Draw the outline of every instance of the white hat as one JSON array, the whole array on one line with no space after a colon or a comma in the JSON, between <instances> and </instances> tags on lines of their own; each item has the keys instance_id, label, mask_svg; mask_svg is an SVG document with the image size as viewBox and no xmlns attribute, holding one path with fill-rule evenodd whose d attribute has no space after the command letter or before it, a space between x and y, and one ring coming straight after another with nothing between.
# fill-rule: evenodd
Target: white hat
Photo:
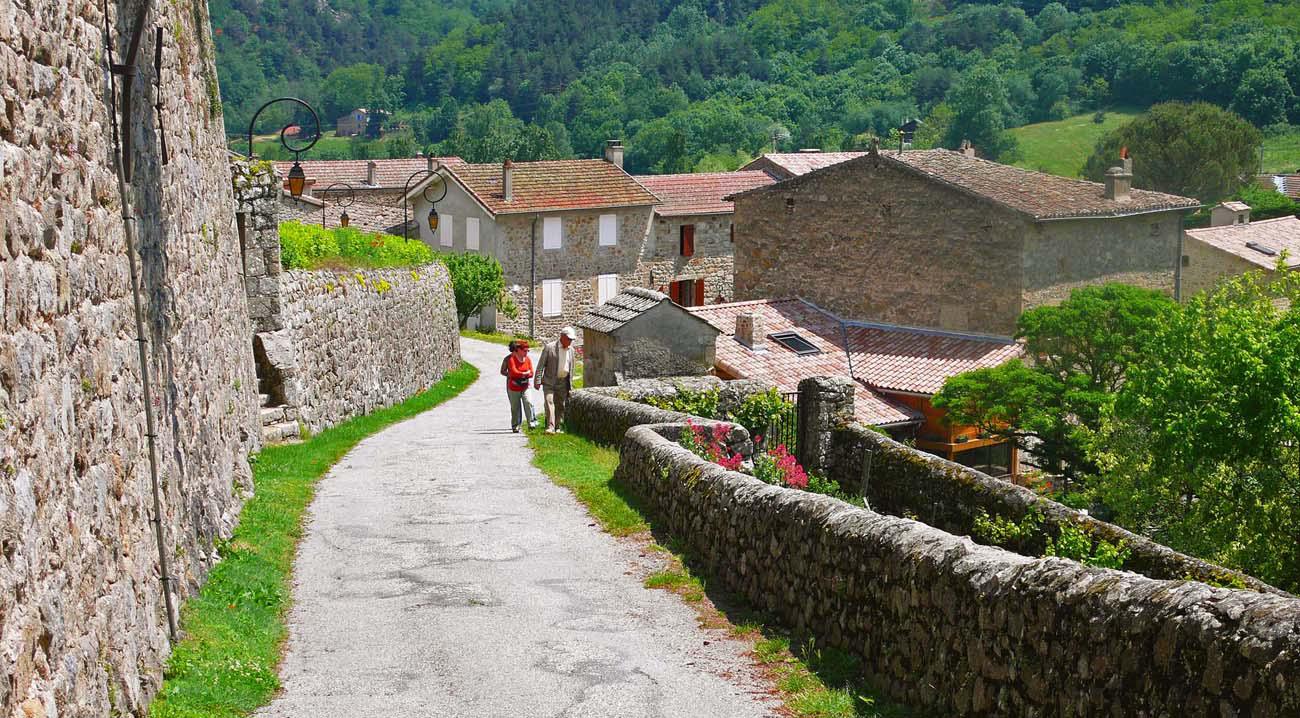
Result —
<instances>
[{"instance_id":1,"label":"white hat","mask_svg":"<svg viewBox=\"0 0 1300 718\"><path fill-rule=\"evenodd\" d=\"M561 330L560 334L572 340L576 339L576 335L575 331L572 327L566 326Z\"/></svg>"}]
</instances>

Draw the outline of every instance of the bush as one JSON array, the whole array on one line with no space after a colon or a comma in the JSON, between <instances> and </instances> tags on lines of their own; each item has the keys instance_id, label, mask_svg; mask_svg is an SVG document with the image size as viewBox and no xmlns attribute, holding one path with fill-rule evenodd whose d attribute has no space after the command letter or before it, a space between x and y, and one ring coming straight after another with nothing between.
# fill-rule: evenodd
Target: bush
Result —
<instances>
[{"instance_id":1,"label":"bush","mask_svg":"<svg viewBox=\"0 0 1300 718\"><path fill-rule=\"evenodd\" d=\"M794 404L784 399L776 388L772 388L768 391L748 396L732 414L732 419L747 429L752 437L765 436L773 425L787 412L794 409ZM774 437L778 442L791 443L792 437Z\"/></svg>"},{"instance_id":2,"label":"bush","mask_svg":"<svg viewBox=\"0 0 1300 718\"><path fill-rule=\"evenodd\" d=\"M719 418L718 411L720 392L716 389L711 389L701 392L680 391L671 397L663 397L651 396L646 400L649 405L665 410L685 413L704 418ZM737 423L745 424L739 421Z\"/></svg>"},{"instance_id":3,"label":"bush","mask_svg":"<svg viewBox=\"0 0 1300 718\"><path fill-rule=\"evenodd\" d=\"M453 286L459 324L463 328L468 318L490 305L494 305L507 317L514 318L517 314L517 308L505 290L506 286L502 267L496 259L484 255L466 252L441 255L441 260L447 266Z\"/></svg>"},{"instance_id":4,"label":"bush","mask_svg":"<svg viewBox=\"0 0 1300 718\"><path fill-rule=\"evenodd\" d=\"M422 242L380 233L367 233L354 228L327 229L294 221L282 222L279 227L282 266L286 269L328 269L396 267L428 264L434 260L433 252Z\"/></svg>"},{"instance_id":5,"label":"bush","mask_svg":"<svg viewBox=\"0 0 1300 718\"><path fill-rule=\"evenodd\" d=\"M1093 540L1083 529L1071 524L1062 524L1059 528L1059 535L1054 539L1048 539L1044 556L1056 556L1072 559L1089 566L1118 569L1127 561L1131 553L1124 541L1114 544L1102 539Z\"/></svg>"}]
</instances>

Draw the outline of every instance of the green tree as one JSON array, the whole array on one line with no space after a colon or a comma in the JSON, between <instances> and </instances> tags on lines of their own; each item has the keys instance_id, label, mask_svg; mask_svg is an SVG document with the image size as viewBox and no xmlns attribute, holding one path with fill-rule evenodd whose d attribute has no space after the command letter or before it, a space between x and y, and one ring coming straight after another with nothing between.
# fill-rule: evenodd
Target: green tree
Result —
<instances>
[{"instance_id":1,"label":"green tree","mask_svg":"<svg viewBox=\"0 0 1300 718\"><path fill-rule=\"evenodd\" d=\"M1193 197L1207 203L1216 202L1230 195L1252 179L1258 168L1258 148L1261 141L1261 133L1239 115L1207 103L1170 102L1153 106L1144 114L1103 136L1085 164L1084 176L1095 181L1101 181L1107 169L1119 163L1120 149L1126 146L1134 160L1134 187Z\"/></svg>"},{"instance_id":2,"label":"green tree","mask_svg":"<svg viewBox=\"0 0 1300 718\"><path fill-rule=\"evenodd\" d=\"M1119 284L1076 288L1061 305L1037 307L1024 312L1018 320L1016 337L1024 342L1026 361L1014 360L998 367L977 370L953 376L933 399L934 406L948 410L947 419L954 424L975 426L985 432L1014 442L1029 454L1031 464L1074 480L1095 471L1087 451L1091 435L1099 428L1104 411L1125 380L1128 369L1142 360L1153 328L1160 326L1178 306L1160 292Z\"/></svg>"},{"instance_id":3,"label":"green tree","mask_svg":"<svg viewBox=\"0 0 1300 718\"><path fill-rule=\"evenodd\" d=\"M1300 402L1300 289L1300 276L1280 268L1277 280L1267 284L1257 272L1226 282L1211 292L1199 295L1160 325L1145 348L1146 360L1133 364L1095 445L1094 454L1104 472L1096 491L1124 525L1137 528L1172 547L1243 570L1292 591L1300 587Z\"/></svg>"},{"instance_id":4,"label":"green tree","mask_svg":"<svg viewBox=\"0 0 1300 718\"><path fill-rule=\"evenodd\" d=\"M383 68L378 65L361 63L335 69L325 79L320 88L320 110L323 124L331 126L335 119L358 107L365 107L376 98L384 98L387 77Z\"/></svg>"},{"instance_id":5,"label":"green tree","mask_svg":"<svg viewBox=\"0 0 1300 718\"><path fill-rule=\"evenodd\" d=\"M1296 100L1292 87L1282 69L1275 64L1246 71L1236 89L1231 108L1259 128L1287 121L1288 115Z\"/></svg>"},{"instance_id":6,"label":"green tree","mask_svg":"<svg viewBox=\"0 0 1300 718\"><path fill-rule=\"evenodd\" d=\"M963 139L969 139L981 155L1004 161L1014 160L1018 152L1017 140L1006 130L1008 116L1012 114L1007 89L999 69L990 61L975 66L961 77L948 94L946 102L953 112L944 143L947 147L957 147Z\"/></svg>"},{"instance_id":7,"label":"green tree","mask_svg":"<svg viewBox=\"0 0 1300 718\"><path fill-rule=\"evenodd\" d=\"M507 316L514 317L516 308L507 293L502 267L496 259L480 254L467 252L442 255L441 259L448 268L453 287L459 324L465 326L467 319L489 305L494 305Z\"/></svg>"}]
</instances>

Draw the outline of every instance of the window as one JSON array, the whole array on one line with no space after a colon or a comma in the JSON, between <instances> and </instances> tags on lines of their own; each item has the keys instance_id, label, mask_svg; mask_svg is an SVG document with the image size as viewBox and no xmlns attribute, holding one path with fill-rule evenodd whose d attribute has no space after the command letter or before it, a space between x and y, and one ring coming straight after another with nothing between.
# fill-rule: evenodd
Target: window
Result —
<instances>
[{"instance_id":1,"label":"window","mask_svg":"<svg viewBox=\"0 0 1300 718\"><path fill-rule=\"evenodd\" d=\"M734 222L729 225L729 234L730 242L734 244L735 238L735 228Z\"/></svg>"},{"instance_id":2,"label":"window","mask_svg":"<svg viewBox=\"0 0 1300 718\"><path fill-rule=\"evenodd\" d=\"M817 347L794 331L787 331L769 335L770 338L799 355L809 355L822 353Z\"/></svg>"},{"instance_id":3,"label":"window","mask_svg":"<svg viewBox=\"0 0 1300 718\"><path fill-rule=\"evenodd\" d=\"M669 286L669 296L672 301L684 307L704 305L704 279L685 279L671 282Z\"/></svg>"},{"instance_id":4,"label":"window","mask_svg":"<svg viewBox=\"0 0 1300 718\"><path fill-rule=\"evenodd\" d=\"M599 246L617 246L617 237L618 223L616 214L602 214L599 218Z\"/></svg>"},{"instance_id":5,"label":"window","mask_svg":"<svg viewBox=\"0 0 1300 718\"><path fill-rule=\"evenodd\" d=\"M466 250L478 251L480 247L479 238L479 218L466 218Z\"/></svg>"},{"instance_id":6,"label":"window","mask_svg":"<svg viewBox=\"0 0 1300 718\"><path fill-rule=\"evenodd\" d=\"M694 254L694 224L685 224L680 227L680 255L684 257L692 257Z\"/></svg>"},{"instance_id":7,"label":"window","mask_svg":"<svg viewBox=\"0 0 1300 718\"><path fill-rule=\"evenodd\" d=\"M562 245L562 219L558 217L548 217L543 219L543 250L560 249Z\"/></svg>"},{"instance_id":8,"label":"window","mask_svg":"<svg viewBox=\"0 0 1300 718\"><path fill-rule=\"evenodd\" d=\"M453 233L454 217L450 215L441 215L438 227L440 242L441 246L448 247L453 246Z\"/></svg>"},{"instance_id":9,"label":"window","mask_svg":"<svg viewBox=\"0 0 1300 718\"><path fill-rule=\"evenodd\" d=\"M983 446L956 453L953 458L955 462L982 472L994 477L1002 477L1011 474L1011 445L1005 442L996 444Z\"/></svg>"},{"instance_id":10,"label":"window","mask_svg":"<svg viewBox=\"0 0 1300 718\"><path fill-rule=\"evenodd\" d=\"M597 305L605 303L618 293L618 274L604 274L597 277Z\"/></svg>"},{"instance_id":11,"label":"window","mask_svg":"<svg viewBox=\"0 0 1300 718\"><path fill-rule=\"evenodd\" d=\"M542 315L545 317L555 317L562 315L563 291L563 282L559 279L550 279L542 281Z\"/></svg>"}]
</instances>

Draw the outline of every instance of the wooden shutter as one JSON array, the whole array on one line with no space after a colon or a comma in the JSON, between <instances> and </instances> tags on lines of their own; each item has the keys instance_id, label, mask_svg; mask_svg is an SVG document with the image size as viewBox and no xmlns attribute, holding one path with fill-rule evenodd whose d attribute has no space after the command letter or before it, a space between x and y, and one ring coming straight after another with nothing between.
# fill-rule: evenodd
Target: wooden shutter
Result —
<instances>
[{"instance_id":1,"label":"wooden shutter","mask_svg":"<svg viewBox=\"0 0 1300 718\"><path fill-rule=\"evenodd\" d=\"M678 304L682 304L680 288L680 283L675 281L669 282L669 296L672 301Z\"/></svg>"},{"instance_id":2,"label":"wooden shutter","mask_svg":"<svg viewBox=\"0 0 1300 718\"><path fill-rule=\"evenodd\" d=\"M694 224L681 225L680 232L680 254L684 257L691 257L694 253Z\"/></svg>"},{"instance_id":3,"label":"wooden shutter","mask_svg":"<svg viewBox=\"0 0 1300 718\"><path fill-rule=\"evenodd\" d=\"M694 302L693 306L703 306L705 302L704 298L705 284L703 279L696 279L694 285Z\"/></svg>"}]
</instances>

